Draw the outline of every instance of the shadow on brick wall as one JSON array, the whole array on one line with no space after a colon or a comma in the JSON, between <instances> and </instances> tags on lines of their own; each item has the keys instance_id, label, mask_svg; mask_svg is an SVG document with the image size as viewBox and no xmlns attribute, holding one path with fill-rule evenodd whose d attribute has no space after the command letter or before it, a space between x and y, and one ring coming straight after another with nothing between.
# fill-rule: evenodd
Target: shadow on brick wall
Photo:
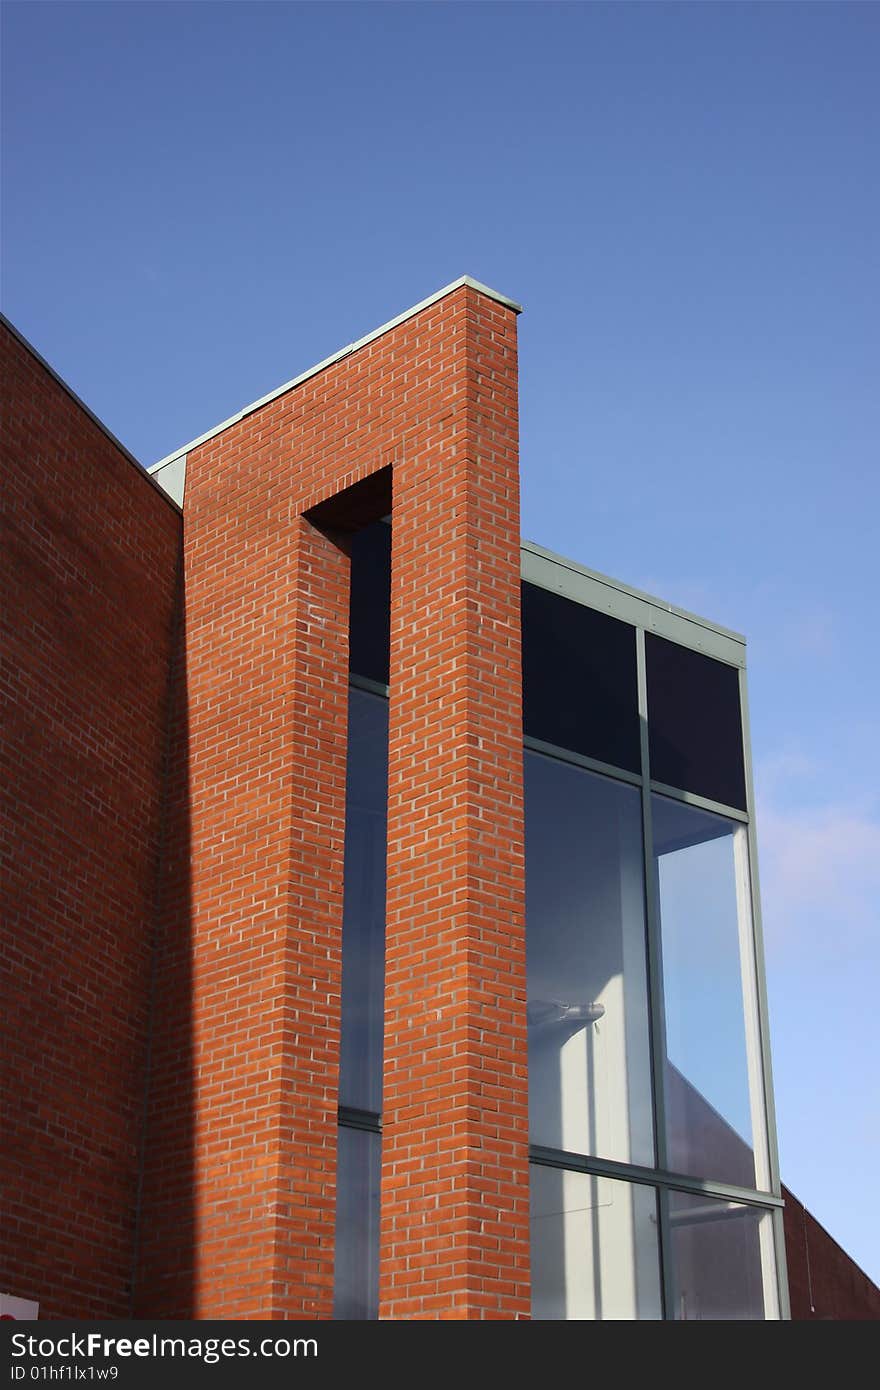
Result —
<instances>
[{"instance_id":1,"label":"shadow on brick wall","mask_svg":"<svg viewBox=\"0 0 880 1390\"><path fill-rule=\"evenodd\" d=\"M194 1180L192 990L192 945L189 741L185 606L180 582L169 706L162 840L157 876L151 1029L142 1156L142 1172L131 1314L137 1318L190 1318L194 1302L195 1208Z\"/></svg>"}]
</instances>

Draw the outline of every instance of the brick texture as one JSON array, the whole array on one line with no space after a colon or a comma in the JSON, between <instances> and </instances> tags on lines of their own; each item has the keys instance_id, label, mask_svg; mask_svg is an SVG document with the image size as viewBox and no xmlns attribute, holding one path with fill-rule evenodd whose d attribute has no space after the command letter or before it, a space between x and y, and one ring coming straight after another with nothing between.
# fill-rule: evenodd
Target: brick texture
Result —
<instances>
[{"instance_id":1,"label":"brick texture","mask_svg":"<svg viewBox=\"0 0 880 1390\"><path fill-rule=\"evenodd\" d=\"M3 933L2 950L4 1013L0 1289L39 1301L44 1316L123 1317L130 1314L132 1262L148 1030L149 983L159 835L170 645L179 567L181 516L10 330L0 324L2 388L2 583L4 737L2 744Z\"/></svg>"},{"instance_id":2,"label":"brick texture","mask_svg":"<svg viewBox=\"0 0 880 1390\"><path fill-rule=\"evenodd\" d=\"M425 390L437 389L443 417L421 440L413 439L394 475L384 1118L380 1278L381 1315L388 1317L512 1318L528 1316L528 1198L517 397L515 317L495 303L475 297L453 316L448 336L458 350L441 372L431 369Z\"/></svg>"},{"instance_id":3,"label":"brick texture","mask_svg":"<svg viewBox=\"0 0 880 1390\"><path fill-rule=\"evenodd\" d=\"M385 1316L511 1317L527 1313L527 1207L515 317L495 302L464 286L194 449L188 457L185 512L187 755L175 759L176 803L190 805L190 869L167 865L168 918L157 1000L175 975L181 932L190 942L192 1035L181 1018L158 1030L153 1060L138 1307L164 1316L183 1313L187 1297L197 1317L328 1318L332 1310L347 692L347 559L344 545L311 524L303 514L391 464L394 471L394 581L390 772L389 947L382 1307ZM188 1183L194 1192L190 1236L181 1237Z\"/></svg>"},{"instance_id":4,"label":"brick texture","mask_svg":"<svg viewBox=\"0 0 880 1390\"><path fill-rule=\"evenodd\" d=\"M880 1289L855 1263L791 1192L783 1187L785 1241L792 1320L880 1320Z\"/></svg>"},{"instance_id":5,"label":"brick texture","mask_svg":"<svg viewBox=\"0 0 880 1390\"><path fill-rule=\"evenodd\" d=\"M160 845L160 872L157 886L153 968L150 991L151 1023L146 1084L146 1118L140 1203L134 1249L136 1275L133 1296L133 1317L159 1316L191 1318L194 1303L193 1284L196 1239L193 1151L192 934L190 903L191 816L188 769L189 717L186 666L186 627L184 606L181 602L173 635L170 678L170 713L165 765L165 789Z\"/></svg>"}]
</instances>

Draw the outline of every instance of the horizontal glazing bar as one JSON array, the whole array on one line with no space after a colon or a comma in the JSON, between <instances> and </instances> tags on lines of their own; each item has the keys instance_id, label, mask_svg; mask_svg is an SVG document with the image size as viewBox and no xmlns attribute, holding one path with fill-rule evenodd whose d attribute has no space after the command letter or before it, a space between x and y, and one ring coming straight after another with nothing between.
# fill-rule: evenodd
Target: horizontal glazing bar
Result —
<instances>
[{"instance_id":1,"label":"horizontal glazing bar","mask_svg":"<svg viewBox=\"0 0 880 1390\"><path fill-rule=\"evenodd\" d=\"M612 778L639 786L642 780L639 775L589 757L530 736L524 736L524 747L528 749Z\"/></svg>"},{"instance_id":2,"label":"horizontal glazing bar","mask_svg":"<svg viewBox=\"0 0 880 1390\"><path fill-rule=\"evenodd\" d=\"M665 795L701 809L744 823L748 823L749 817L747 813L741 810L696 794L669 785L652 779L650 786L651 791L660 795Z\"/></svg>"},{"instance_id":3,"label":"horizontal glazing bar","mask_svg":"<svg viewBox=\"0 0 880 1390\"><path fill-rule=\"evenodd\" d=\"M648 1169L640 1166L593 1158L569 1152L530 1145L530 1161L546 1166L634 1182L651 1186L720 1198L767 1208L780 1208L784 1206L783 1200L768 1193L665 1171Z\"/></svg>"},{"instance_id":4,"label":"horizontal glazing bar","mask_svg":"<svg viewBox=\"0 0 880 1390\"><path fill-rule=\"evenodd\" d=\"M375 1112L340 1105L338 1109L338 1124L345 1127L376 1133L381 1133L382 1126L381 1115Z\"/></svg>"},{"instance_id":5,"label":"horizontal glazing bar","mask_svg":"<svg viewBox=\"0 0 880 1390\"><path fill-rule=\"evenodd\" d=\"M389 698L390 688L388 685L351 672L349 675L349 684L353 687L385 698Z\"/></svg>"},{"instance_id":6,"label":"horizontal glazing bar","mask_svg":"<svg viewBox=\"0 0 880 1390\"><path fill-rule=\"evenodd\" d=\"M642 785L642 779L638 774L530 736L525 736L523 740L525 748L584 768L590 771L638 786ZM744 823L749 821L748 814L739 809L652 779L649 790L658 794L668 796L699 808ZM390 695L390 686L352 672L349 676L349 684L354 688L386 698Z\"/></svg>"}]
</instances>

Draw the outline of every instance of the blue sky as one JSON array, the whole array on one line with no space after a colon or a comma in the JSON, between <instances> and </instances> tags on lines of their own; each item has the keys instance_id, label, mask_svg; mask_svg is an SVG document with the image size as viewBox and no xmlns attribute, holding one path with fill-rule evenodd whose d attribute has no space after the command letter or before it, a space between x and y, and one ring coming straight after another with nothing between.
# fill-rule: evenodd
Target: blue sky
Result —
<instances>
[{"instance_id":1,"label":"blue sky","mask_svg":"<svg viewBox=\"0 0 880 1390\"><path fill-rule=\"evenodd\" d=\"M3 9L3 310L143 463L149 463L465 272L520 300L523 534L747 634L773 1044L783 1173L791 1187L874 1278L880 1279L880 1211L870 1196L880 1165L878 985L880 981L880 825L876 554L880 543L878 225L880 7L875 5L265 4L10 3Z\"/></svg>"}]
</instances>

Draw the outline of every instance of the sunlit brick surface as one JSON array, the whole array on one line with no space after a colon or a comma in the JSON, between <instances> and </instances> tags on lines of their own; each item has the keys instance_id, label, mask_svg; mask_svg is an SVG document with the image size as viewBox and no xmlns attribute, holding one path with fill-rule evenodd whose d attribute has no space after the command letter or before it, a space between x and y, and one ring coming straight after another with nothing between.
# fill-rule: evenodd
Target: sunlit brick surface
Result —
<instances>
[{"instance_id":1,"label":"sunlit brick surface","mask_svg":"<svg viewBox=\"0 0 880 1390\"><path fill-rule=\"evenodd\" d=\"M425 418L424 439L408 448L394 475L385 1090L380 1291L384 1317L528 1317L528 1221L523 830L515 317L491 301L474 296L453 308L442 369L427 362L423 372L425 399L434 391L442 419Z\"/></svg>"},{"instance_id":2,"label":"sunlit brick surface","mask_svg":"<svg viewBox=\"0 0 880 1390\"><path fill-rule=\"evenodd\" d=\"M189 921L176 923L166 905L157 1008L185 965L174 932L190 937L191 1038L167 1026L154 1051L138 1306L153 1314L182 1313L186 1296L200 1317L303 1318L331 1316L332 1296L347 688L347 560L342 550L302 518L308 509L390 463L394 469L388 965L381 1314L391 1317L513 1317L528 1314L525 990L523 903L515 316L490 298L463 286L189 453L185 512L187 767L177 760L178 794L190 807ZM189 1182L195 1195L187 1234L181 1197ZM193 1118L188 1134L167 1122L189 1110ZM180 866L165 890L181 903Z\"/></svg>"}]
</instances>

